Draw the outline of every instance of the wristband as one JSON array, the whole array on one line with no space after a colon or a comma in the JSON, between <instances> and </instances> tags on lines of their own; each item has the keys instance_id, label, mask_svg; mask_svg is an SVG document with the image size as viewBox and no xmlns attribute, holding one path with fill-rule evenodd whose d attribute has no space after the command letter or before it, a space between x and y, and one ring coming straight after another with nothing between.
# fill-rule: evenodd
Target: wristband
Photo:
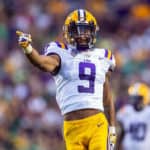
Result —
<instances>
[{"instance_id":1,"label":"wristband","mask_svg":"<svg viewBox=\"0 0 150 150\"><path fill-rule=\"evenodd\" d=\"M109 132L115 134L116 133L116 129L115 126L110 126L109 128Z\"/></svg>"},{"instance_id":2,"label":"wristband","mask_svg":"<svg viewBox=\"0 0 150 150\"><path fill-rule=\"evenodd\" d=\"M30 43L26 48L23 48L24 53L27 54L31 54L33 50L32 46L31 45Z\"/></svg>"}]
</instances>

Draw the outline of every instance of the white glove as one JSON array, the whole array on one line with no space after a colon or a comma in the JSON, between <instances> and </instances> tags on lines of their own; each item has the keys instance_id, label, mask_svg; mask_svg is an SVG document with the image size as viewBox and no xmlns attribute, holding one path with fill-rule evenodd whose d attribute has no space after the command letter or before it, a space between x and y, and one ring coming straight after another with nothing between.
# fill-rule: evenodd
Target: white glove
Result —
<instances>
[{"instance_id":1,"label":"white glove","mask_svg":"<svg viewBox=\"0 0 150 150\"><path fill-rule=\"evenodd\" d=\"M109 129L109 135L108 142L109 146L108 144L108 150L114 150L115 148L117 138L116 134L116 130L114 126L110 126Z\"/></svg>"},{"instance_id":2,"label":"white glove","mask_svg":"<svg viewBox=\"0 0 150 150\"><path fill-rule=\"evenodd\" d=\"M27 34L20 31L16 31L16 33L18 36L18 43L21 47L23 49L24 53L29 54L32 52L32 46L31 45L32 39L30 34Z\"/></svg>"}]
</instances>

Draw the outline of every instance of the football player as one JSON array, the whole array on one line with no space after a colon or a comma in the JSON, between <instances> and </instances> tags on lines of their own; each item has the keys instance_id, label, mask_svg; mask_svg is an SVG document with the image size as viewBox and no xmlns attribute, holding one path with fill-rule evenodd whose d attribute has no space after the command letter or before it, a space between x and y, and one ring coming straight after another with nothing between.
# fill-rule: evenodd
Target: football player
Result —
<instances>
[{"instance_id":1,"label":"football player","mask_svg":"<svg viewBox=\"0 0 150 150\"><path fill-rule=\"evenodd\" d=\"M101 48L95 48L94 45L96 41L96 32L98 31L98 27L97 22L95 18L91 13L86 10L82 9L78 9L69 14L65 21L63 28L64 37L66 40L67 44L62 43L58 42L52 42L48 43L44 50L44 55L40 55L37 50L32 47L31 42L32 42L31 35L18 31L16 32L18 36L18 44L22 47L25 54L32 64L39 68L52 74L55 80L57 88L56 89L56 97L58 105L64 118L64 136L67 150L107 150L107 140L109 136L110 149L114 147L116 139L115 124L115 114L114 105L111 94L110 83L110 73L114 70L115 64L115 60L110 50ZM106 110L108 117L108 122L104 114L104 110ZM104 109L104 105L106 109Z\"/></svg>"},{"instance_id":2,"label":"football player","mask_svg":"<svg viewBox=\"0 0 150 150\"><path fill-rule=\"evenodd\" d=\"M149 103L149 88L146 84L142 83L136 83L132 85L131 85L128 90L130 104L125 105L124 107L120 109L120 110L117 114L117 119L119 123L120 127L120 132L118 138L118 142L117 142L120 148L122 147L123 150L134 150L132 149L139 150L149 150L150 148L150 141L149 143L150 135L150 108L147 104Z\"/></svg>"}]
</instances>

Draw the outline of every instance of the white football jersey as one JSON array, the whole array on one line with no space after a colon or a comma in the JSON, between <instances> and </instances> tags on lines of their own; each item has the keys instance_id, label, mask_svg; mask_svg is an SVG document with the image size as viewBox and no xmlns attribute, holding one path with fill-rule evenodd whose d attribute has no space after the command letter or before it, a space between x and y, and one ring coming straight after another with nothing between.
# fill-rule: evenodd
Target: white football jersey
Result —
<instances>
[{"instance_id":1,"label":"white football jersey","mask_svg":"<svg viewBox=\"0 0 150 150\"><path fill-rule=\"evenodd\" d=\"M122 108L121 109L117 114L117 120L121 122L122 123L125 134L122 145L123 146L123 150L150 150L150 108L149 106L145 107L142 111L136 111L133 107L132 105L127 105Z\"/></svg>"},{"instance_id":2,"label":"white football jersey","mask_svg":"<svg viewBox=\"0 0 150 150\"><path fill-rule=\"evenodd\" d=\"M72 50L65 48L65 46L61 49L61 44L57 42L50 42L45 49L45 55L57 54L60 58L61 62L59 70L55 76L54 74L54 78L56 83L56 99L59 106L62 114L65 114L69 112L81 109L91 108L96 109L103 111L103 85L105 81L105 75L108 71L109 69L113 69L115 65L115 61L114 57L109 50L95 48L85 52L79 52L75 54Z\"/></svg>"}]
</instances>

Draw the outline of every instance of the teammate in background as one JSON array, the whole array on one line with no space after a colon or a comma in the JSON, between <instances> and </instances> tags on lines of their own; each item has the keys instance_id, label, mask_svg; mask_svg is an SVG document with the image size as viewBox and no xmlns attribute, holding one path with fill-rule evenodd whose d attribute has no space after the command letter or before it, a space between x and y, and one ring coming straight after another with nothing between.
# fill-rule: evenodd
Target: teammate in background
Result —
<instances>
[{"instance_id":1,"label":"teammate in background","mask_svg":"<svg viewBox=\"0 0 150 150\"><path fill-rule=\"evenodd\" d=\"M25 54L32 64L39 68L52 74L55 80L57 88L56 91L56 97L58 105L64 118L64 136L67 150L107 150L107 140L109 135L110 146L113 148L115 144L116 139L115 124L115 114L114 103L112 99L110 85L110 73L114 70L115 64L114 56L112 54L110 50L105 49L93 48L96 41L96 34L98 27L96 20L92 14L86 10L80 9L74 11L66 18L65 23L63 28L64 36L66 40L67 44L56 42L50 42L44 49L44 55L40 55L36 49L31 46L32 39L30 34L26 34L22 32L18 31L16 32L18 36L18 44L22 47ZM108 122L104 114L104 109L108 115ZM107 133L109 128L109 134Z\"/></svg>"},{"instance_id":2,"label":"teammate in background","mask_svg":"<svg viewBox=\"0 0 150 150\"><path fill-rule=\"evenodd\" d=\"M131 103L126 105L118 111L117 115L117 119L119 123L120 127L120 132L117 139L118 139L118 142L117 142L120 148L117 149L124 150L150 150L150 107L148 106L149 102L150 95L149 94L149 87L143 83L136 83L132 85L128 88L129 99Z\"/></svg>"}]
</instances>

